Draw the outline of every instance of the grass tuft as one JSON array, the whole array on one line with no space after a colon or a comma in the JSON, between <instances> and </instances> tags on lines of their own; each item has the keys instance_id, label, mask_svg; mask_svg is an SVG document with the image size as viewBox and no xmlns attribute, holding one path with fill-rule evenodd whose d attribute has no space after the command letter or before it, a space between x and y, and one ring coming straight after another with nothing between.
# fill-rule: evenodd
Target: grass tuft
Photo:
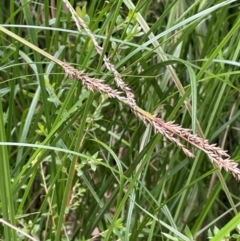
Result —
<instances>
[{"instance_id":1,"label":"grass tuft","mask_svg":"<svg viewBox=\"0 0 240 241\"><path fill-rule=\"evenodd\" d=\"M238 86L239 48L239 3L233 0L219 1L197 1L193 3L188 1L101 1L77 2L65 0L58 4L54 1L22 1L14 4L0 3L3 14L0 18L1 43L0 112L0 154L1 158L0 205L2 212L0 238L6 240L99 240L207 240L239 239L238 204L238 182L240 175L237 161L239 151L238 116L239 90Z\"/></svg>"}]
</instances>

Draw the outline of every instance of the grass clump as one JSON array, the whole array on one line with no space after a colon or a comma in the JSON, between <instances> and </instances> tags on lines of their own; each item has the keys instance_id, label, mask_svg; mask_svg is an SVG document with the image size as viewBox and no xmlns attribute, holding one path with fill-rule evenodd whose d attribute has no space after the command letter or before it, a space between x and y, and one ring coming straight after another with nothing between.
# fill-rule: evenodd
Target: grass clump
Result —
<instances>
[{"instance_id":1,"label":"grass clump","mask_svg":"<svg viewBox=\"0 0 240 241\"><path fill-rule=\"evenodd\" d=\"M0 114L2 171L1 180L1 208L3 214L1 236L8 240L23 240L27 237L34 240L204 240L208 238L212 240L237 239L239 235L238 192L239 170L237 166L238 154L238 88L237 84L239 61L239 14L236 10L240 5L235 1L203 2L173 1L159 3L158 1L97 1L73 3L66 0L57 4L47 2L30 2L22 0L17 9L13 2L8 6L1 3L3 14L1 21L1 97Z\"/></svg>"}]
</instances>

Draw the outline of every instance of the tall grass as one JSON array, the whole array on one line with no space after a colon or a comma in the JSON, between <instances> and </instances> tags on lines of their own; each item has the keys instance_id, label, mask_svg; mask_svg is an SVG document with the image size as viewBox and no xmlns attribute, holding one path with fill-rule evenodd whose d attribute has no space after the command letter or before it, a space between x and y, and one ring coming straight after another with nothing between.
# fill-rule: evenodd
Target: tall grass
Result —
<instances>
[{"instance_id":1,"label":"tall grass","mask_svg":"<svg viewBox=\"0 0 240 241\"><path fill-rule=\"evenodd\" d=\"M237 166L239 151L239 89L238 85L239 65L239 30L240 24L239 3L233 0L219 1L130 1L126 0L105 2L93 0L88 2L60 1L22 1L1 2L0 28L1 32L0 121L0 173L0 208L2 213L0 235L1 240L136 240L223 240L239 238L238 188L239 170Z\"/></svg>"}]
</instances>

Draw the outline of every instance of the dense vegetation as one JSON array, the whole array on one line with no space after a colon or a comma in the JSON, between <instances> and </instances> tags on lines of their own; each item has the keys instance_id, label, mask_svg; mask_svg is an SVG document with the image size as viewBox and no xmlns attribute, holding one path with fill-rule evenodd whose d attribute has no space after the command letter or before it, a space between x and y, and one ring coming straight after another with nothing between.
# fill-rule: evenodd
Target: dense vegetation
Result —
<instances>
[{"instance_id":1,"label":"dense vegetation","mask_svg":"<svg viewBox=\"0 0 240 241\"><path fill-rule=\"evenodd\" d=\"M70 1L73 11L67 1L41 1L0 1L0 201L1 219L0 240L185 240L236 240L240 239L239 188L240 171L233 162L238 162L240 149L239 94L240 2L232 0L195 0L174 0L170 1L148 0ZM221 150L227 150L230 158Z\"/></svg>"}]
</instances>

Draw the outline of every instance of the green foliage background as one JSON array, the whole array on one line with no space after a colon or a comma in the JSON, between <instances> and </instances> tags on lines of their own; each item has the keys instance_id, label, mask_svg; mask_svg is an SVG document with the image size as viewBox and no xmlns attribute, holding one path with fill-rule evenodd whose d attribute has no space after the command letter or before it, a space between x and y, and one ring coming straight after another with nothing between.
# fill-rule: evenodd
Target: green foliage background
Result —
<instances>
[{"instance_id":1,"label":"green foliage background","mask_svg":"<svg viewBox=\"0 0 240 241\"><path fill-rule=\"evenodd\" d=\"M0 207L3 219L19 229L15 230L6 225L0 226L0 239L5 240L27 240L20 230L30 234L37 240L97 240L94 234L101 240L206 240L211 236L215 240L225 240L230 232L233 240L237 240L239 231L236 227L238 223L239 184L232 176L225 172L216 176L216 170L204 153L190 146L196 155L194 159L187 158L182 151L160 135L156 135L150 126L146 126L132 114L128 107L114 99L110 99L104 94L89 92L80 82L66 77L62 68L29 47L0 31L0 142ZM227 150L235 161L239 161L239 72L239 50L240 4L236 1L190 1L186 0L176 1L139 0L93 1L70 1L76 10L95 35L104 52L122 75L125 82L132 88L139 106L150 113L154 113L167 121L173 121ZM91 77L96 77L116 88L112 75L103 64L103 56L98 55L85 31L78 32L70 14L62 1L32 1L0 1L0 21L1 25L59 59L67 62Z\"/></svg>"}]
</instances>

